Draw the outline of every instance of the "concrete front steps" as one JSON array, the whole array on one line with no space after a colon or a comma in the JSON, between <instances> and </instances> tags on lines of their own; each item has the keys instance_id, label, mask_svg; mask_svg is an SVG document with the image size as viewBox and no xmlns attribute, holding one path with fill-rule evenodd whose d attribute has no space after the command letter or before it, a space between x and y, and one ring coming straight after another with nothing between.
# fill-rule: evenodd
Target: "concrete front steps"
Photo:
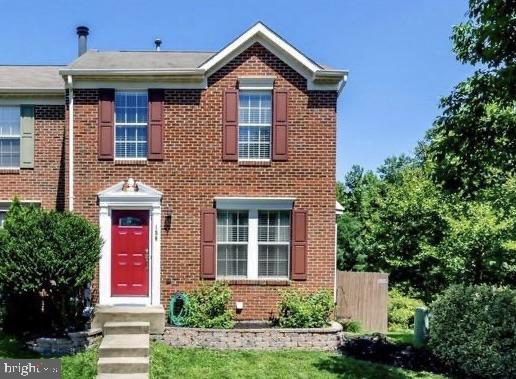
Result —
<instances>
[{"instance_id":1,"label":"concrete front steps","mask_svg":"<svg viewBox=\"0 0 516 379\"><path fill-rule=\"evenodd\" d=\"M94 316L91 327L104 329L104 324L108 322L148 322L150 328L149 330L151 334L161 334L164 332L165 324L165 311L163 306L134 306L124 305L126 306L97 305L95 308Z\"/></svg>"},{"instance_id":2,"label":"concrete front steps","mask_svg":"<svg viewBox=\"0 0 516 379\"><path fill-rule=\"evenodd\" d=\"M110 321L103 323L103 329L104 337L99 348L99 358L97 368L97 379L148 379L149 368L150 328L150 323L147 321Z\"/></svg>"}]
</instances>

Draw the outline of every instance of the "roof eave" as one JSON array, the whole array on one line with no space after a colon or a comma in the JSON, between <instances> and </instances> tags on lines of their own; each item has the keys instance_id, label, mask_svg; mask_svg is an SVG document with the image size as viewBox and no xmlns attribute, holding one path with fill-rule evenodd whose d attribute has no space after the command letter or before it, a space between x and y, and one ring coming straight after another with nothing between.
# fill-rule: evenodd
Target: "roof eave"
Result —
<instances>
[{"instance_id":1,"label":"roof eave","mask_svg":"<svg viewBox=\"0 0 516 379\"><path fill-rule=\"evenodd\" d=\"M28 94L35 95L61 95L65 93L65 89L63 84L63 88L8 88L10 87L4 88L0 88L0 95L24 95Z\"/></svg>"},{"instance_id":2,"label":"roof eave","mask_svg":"<svg viewBox=\"0 0 516 379\"><path fill-rule=\"evenodd\" d=\"M65 69L59 71L60 75L65 76L69 75L76 76L134 76L132 75L141 76L193 76L191 77L202 76L205 74L205 70L196 68L192 69L188 68L182 69L167 69L162 69Z\"/></svg>"}]
</instances>

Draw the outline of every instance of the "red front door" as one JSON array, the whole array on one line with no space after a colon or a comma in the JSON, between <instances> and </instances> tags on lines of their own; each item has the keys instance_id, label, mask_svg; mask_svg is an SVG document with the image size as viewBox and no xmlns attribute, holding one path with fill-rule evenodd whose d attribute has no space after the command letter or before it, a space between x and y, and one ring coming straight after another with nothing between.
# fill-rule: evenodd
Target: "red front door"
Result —
<instances>
[{"instance_id":1,"label":"red front door","mask_svg":"<svg viewBox=\"0 0 516 379\"><path fill-rule=\"evenodd\" d=\"M148 283L149 277L148 273L149 247L149 212L144 210L112 210L112 217L111 285L112 296L148 296Z\"/></svg>"}]
</instances>

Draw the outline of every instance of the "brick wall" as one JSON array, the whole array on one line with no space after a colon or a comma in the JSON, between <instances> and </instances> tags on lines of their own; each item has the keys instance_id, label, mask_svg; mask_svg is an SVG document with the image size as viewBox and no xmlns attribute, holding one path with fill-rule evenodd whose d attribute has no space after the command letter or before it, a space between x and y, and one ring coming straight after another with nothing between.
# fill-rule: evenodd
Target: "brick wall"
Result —
<instances>
[{"instance_id":1,"label":"brick wall","mask_svg":"<svg viewBox=\"0 0 516 379\"><path fill-rule=\"evenodd\" d=\"M16 196L21 200L32 200L39 201L44 208L61 210L65 208L65 195L66 175L64 154L65 150L65 105L36 105L34 114L35 122L35 146L34 169L0 171L0 200L10 200Z\"/></svg>"},{"instance_id":2,"label":"brick wall","mask_svg":"<svg viewBox=\"0 0 516 379\"><path fill-rule=\"evenodd\" d=\"M189 290L198 285L200 257L199 252L200 222L199 210L204 207L211 207L215 196L287 196L296 198L295 206L309 210L308 229L309 240L308 275L306 282L295 282L291 285L310 289L333 288L334 268L334 238L336 114L336 92L306 92L306 80L257 43L244 52L209 78L209 88L205 90L166 90L165 97L164 162L149 162L145 165L125 165L110 161L98 161L96 153L97 139L97 90L75 90L75 128L76 160L75 209L93 221L98 221L98 208L96 204L96 193L122 180L132 177L163 192L163 211L173 210L171 229L162 231L161 252L162 257L161 298L164 305L173 292ZM276 75L275 87L289 89L289 160L285 162L274 162L269 166L242 166L237 162L222 162L222 96L224 88L237 88L237 77L246 75ZM235 301L243 301L245 308L239 317L246 319L266 318L275 311L278 291L282 287L240 282L232 286Z\"/></svg>"}]
</instances>

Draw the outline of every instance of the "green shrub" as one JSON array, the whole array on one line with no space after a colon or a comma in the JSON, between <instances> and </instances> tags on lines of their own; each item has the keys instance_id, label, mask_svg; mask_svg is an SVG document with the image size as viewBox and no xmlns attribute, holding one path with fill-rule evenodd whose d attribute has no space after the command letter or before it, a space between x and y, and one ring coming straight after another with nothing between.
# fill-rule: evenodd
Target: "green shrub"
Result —
<instances>
[{"instance_id":1,"label":"green shrub","mask_svg":"<svg viewBox=\"0 0 516 379\"><path fill-rule=\"evenodd\" d=\"M388 327L390 331L396 331L412 329L414 325L414 317L416 308L425 305L421 301L404 295L399 291L395 289L389 291L388 318Z\"/></svg>"},{"instance_id":2,"label":"green shrub","mask_svg":"<svg viewBox=\"0 0 516 379\"><path fill-rule=\"evenodd\" d=\"M70 327L79 327L84 320L81 314L83 307L81 296L83 287L93 279L96 266L100 257L101 241L98 228L76 214L47 211L38 207L23 206L15 199L5 219L4 229L0 231L0 285L6 300L6 327L14 332L50 330L56 332L61 332Z\"/></svg>"},{"instance_id":3,"label":"green shrub","mask_svg":"<svg viewBox=\"0 0 516 379\"><path fill-rule=\"evenodd\" d=\"M278 323L280 327L289 328L317 328L327 326L330 322L330 316L334 308L333 293L328 290L322 290L312 293L304 293L294 290L281 291L281 298L279 306L279 314Z\"/></svg>"},{"instance_id":4,"label":"green shrub","mask_svg":"<svg viewBox=\"0 0 516 379\"><path fill-rule=\"evenodd\" d=\"M233 316L233 312L229 305L232 294L228 286L221 282L215 282L210 285L202 283L200 287L190 293L185 320L187 325L191 327L206 328L232 328L234 325Z\"/></svg>"},{"instance_id":5,"label":"green shrub","mask_svg":"<svg viewBox=\"0 0 516 379\"><path fill-rule=\"evenodd\" d=\"M449 362L469 376L476 376L492 378L516 378L516 291L508 288L486 286L469 286L457 285L449 288L431 305L430 334L429 346L434 353L444 361Z\"/></svg>"},{"instance_id":6,"label":"green shrub","mask_svg":"<svg viewBox=\"0 0 516 379\"><path fill-rule=\"evenodd\" d=\"M359 333L363 332L363 329L361 324L360 321L354 320L346 320L341 322L341 323L343 327L343 331L351 333Z\"/></svg>"}]
</instances>

